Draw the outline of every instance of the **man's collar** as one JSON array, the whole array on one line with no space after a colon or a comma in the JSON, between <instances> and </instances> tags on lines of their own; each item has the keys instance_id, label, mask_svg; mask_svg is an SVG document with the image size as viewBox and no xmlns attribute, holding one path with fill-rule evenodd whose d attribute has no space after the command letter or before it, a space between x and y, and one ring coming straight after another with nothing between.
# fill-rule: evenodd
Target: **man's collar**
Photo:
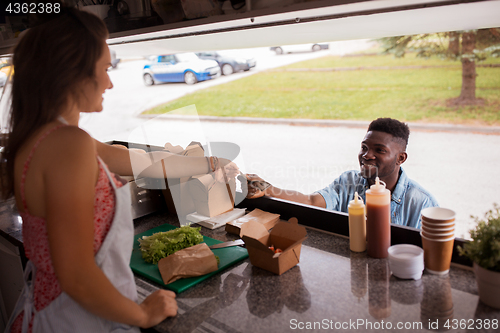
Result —
<instances>
[{"instance_id":1,"label":"man's collar","mask_svg":"<svg viewBox=\"0 0 500 333\"><path fill-rule=\"evenodd\" d=\"M401 204L404 196L405 194L407 180L407 176L405 171L404 171L402 167L400 167L398 182L397 182L393 192L392 191L391 199L398 204Z\"/></svg>"}]
</instances>

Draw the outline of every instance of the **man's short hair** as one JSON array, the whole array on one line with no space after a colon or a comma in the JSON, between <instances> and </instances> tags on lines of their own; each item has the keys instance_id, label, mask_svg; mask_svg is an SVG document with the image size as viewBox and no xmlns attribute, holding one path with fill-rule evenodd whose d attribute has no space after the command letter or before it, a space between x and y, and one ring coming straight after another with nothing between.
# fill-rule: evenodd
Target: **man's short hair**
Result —
<instances>
[{"instance_id":1,"label":"man's short hair","mask_svg":"<svg viewBox=\"0 0 500 333\"><path fill-rule=\"evenodd\" d=\"M391 135L401 143L405 149L407 145L410 132L408 125L395 119L389 118L378 118L370 123L368 131L376 131L383 132L387 133Z\"/></svg>"}]
</instances>

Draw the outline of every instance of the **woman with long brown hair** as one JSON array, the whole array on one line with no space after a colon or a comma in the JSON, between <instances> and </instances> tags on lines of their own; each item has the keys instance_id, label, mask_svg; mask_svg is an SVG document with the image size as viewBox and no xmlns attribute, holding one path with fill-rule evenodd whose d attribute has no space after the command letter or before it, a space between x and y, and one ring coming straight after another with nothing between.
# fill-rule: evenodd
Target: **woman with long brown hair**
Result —
<instances>
[{"instance_id":1,"label":"woman with long brown hair","mask_svg":"<svg viewBox=\"0 0 500 333\"><path fill-rule=\"evenodd\" d=\"M8 141L3 155L8 161L2 188L4 198L13 194L23 222L23 239L26 255L29 259L25 273L26 284L7 329L13 332L138 332L137 326L150 327L177 313L177 305L174 292L158 290L138 305L135 283L129 264L133 239L133 226L130 208L130 191L115 174L133 175L132 159L135 171L145 168L144 175L163 175L161 164L150 166L150 156L108 145L95 140L78 127L80 112L101 112L104 92L112 87L107 71L111 64L110 53L106 43L108 32L103 22L94 15L74 9L64 9L63 13L44 23L28 29L14 49L13 62L15 73L13 77ZM214 172L221 166L234 176L238 168L226 159L179 156L161 152L164 166L171 178Z\"/></svg>"}]
</instances>

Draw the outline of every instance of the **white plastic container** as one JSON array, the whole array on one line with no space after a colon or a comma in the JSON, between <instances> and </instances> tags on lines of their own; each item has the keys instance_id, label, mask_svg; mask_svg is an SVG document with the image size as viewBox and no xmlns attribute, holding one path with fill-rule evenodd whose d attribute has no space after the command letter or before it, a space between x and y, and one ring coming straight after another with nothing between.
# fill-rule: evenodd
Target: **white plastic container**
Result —
<instances>
[{"instance_id":1,"label":"white plastic container","mask_svg":"<svg viewBox=\"0 0 500 333\"><path fill-rule=\"evenodd\" d=\"M389 247L388 252L389 264L393 275L402 279L411 279L418 280L421 278L424 267L424 253L423 249L417 246L408 244L399 244Z\"/></svg>"}]
</instances>

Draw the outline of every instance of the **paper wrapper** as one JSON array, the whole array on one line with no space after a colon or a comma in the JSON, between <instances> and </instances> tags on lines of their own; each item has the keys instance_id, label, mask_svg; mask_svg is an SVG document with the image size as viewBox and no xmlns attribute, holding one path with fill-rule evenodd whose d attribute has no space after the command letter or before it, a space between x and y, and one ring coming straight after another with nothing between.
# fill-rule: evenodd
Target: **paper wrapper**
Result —
<instances>
[{"instance_id":1,"label":"paper wrapper","mask_svg":"<svg viewBox=\"0 0 500 333\"><path fill-rule=\"evenodd\" d=\"M218 266L215 256L205 242L197 245L178 251L162 259L158 263L160 273L165 284L171 283L179 279L204 275L217 270Z\"/></svg>"}]
</instances>

